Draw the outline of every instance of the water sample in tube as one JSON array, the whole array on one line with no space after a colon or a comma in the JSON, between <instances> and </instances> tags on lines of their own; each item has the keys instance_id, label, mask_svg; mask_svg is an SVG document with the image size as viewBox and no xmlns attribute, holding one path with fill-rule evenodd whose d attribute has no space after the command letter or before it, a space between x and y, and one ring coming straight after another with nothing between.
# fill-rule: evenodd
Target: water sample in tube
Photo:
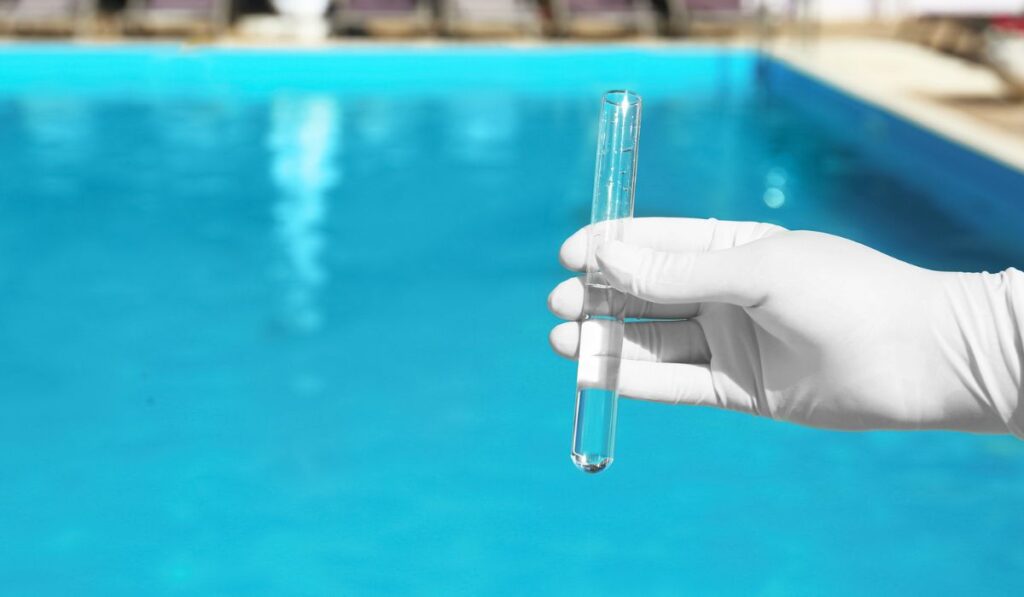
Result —
<instances>
[{"instance_id":1,"label":"water sample in tube","mask_svg":"<svg viewBox=\"0 0 1024 597\"><path fill-rule=\"evenodd\" d=\"M583 471L593 473L602 471L612 463L614 455L619 368L624 334L624 301L616 297L597 266L594 255L603 243L624 239L625 223L633 217L635 176L641 114L641 97L630 91L609 91L602 99L598 135L595 179L585 281L584 320L581 324L572 455L573 462Z\"/></svg>"}]
</instances>

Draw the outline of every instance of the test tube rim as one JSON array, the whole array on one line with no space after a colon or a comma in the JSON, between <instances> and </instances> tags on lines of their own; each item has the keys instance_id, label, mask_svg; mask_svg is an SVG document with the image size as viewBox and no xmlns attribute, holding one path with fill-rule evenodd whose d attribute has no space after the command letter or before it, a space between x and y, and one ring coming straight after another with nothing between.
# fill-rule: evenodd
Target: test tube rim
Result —
<instances>
[{"instance_id":1,"label":"test tube rim","mask_svg":"<svg viewBox=\"0 0 1024 597\"><path fill-rule=\"evenodd\" d=\"M606 91L603 97L603 102L615 105L621 105L624 103L630 107L642 105L642 98L638 93L628 90L620 89ZM625 98L625 102L621 101Z\"/></svg>"}]
</instances>

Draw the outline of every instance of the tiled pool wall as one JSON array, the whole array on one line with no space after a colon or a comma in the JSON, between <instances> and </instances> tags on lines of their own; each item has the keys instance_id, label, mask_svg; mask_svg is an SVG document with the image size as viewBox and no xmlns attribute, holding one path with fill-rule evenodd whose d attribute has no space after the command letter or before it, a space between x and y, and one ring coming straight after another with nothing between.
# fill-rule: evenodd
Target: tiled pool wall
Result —
<instances>
[{"instance_id":1,"label":"tiled pool wall","mask_svg":"<svg viewBox=\"0 0 1024 597\"><path fill-rule=\"evenodd\" d=\"M781 61L769 59L761 62L759 70L764 89L770 96L792 104L818 124L854 146L880 170L896 176L933 197L941 209L975 226L986 227L994 223L1024 221L1024 172L945 137L882 108L852 96Z\"/></svg>"}]
</instances>

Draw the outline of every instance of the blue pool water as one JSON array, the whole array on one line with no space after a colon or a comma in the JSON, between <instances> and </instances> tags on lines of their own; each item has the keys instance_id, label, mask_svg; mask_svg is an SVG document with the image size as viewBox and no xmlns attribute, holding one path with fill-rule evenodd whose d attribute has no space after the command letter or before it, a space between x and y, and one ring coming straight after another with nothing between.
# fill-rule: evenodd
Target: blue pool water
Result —
<instances>
[{"instance_id":1,"label":"blue pool water","mask_svg":"<svg viewBox=\"0 0 1024 597\"><path fill-rule=\"evenodd\" d=\"M844 234L926 267L994 270L1024 263L1023 219L1012 219L1018 173L987 176L924 157L895 169L890 154L901 154L898 130L877 144L860 137L898 127L877 112L832 127L819 106L808 110L798 86L816 86L779 65L768 65L770 86L756 84L756 57L739 51L392 49L316 54L152 48L79 50L29 46L0 49L0 593L13 595L569 595L675 595L1014 594L1024 569L1024 443L1010 438L934 433L828 433L711 410L628 402L620 404L617 463L599 476L583 475L568 461L575 369L548 351L546 293L565 276L555 261L558 244L588 218L599 92L627 85L645 94L637 215L683 215L762 220Z\"/></svg>"}]
</instances>

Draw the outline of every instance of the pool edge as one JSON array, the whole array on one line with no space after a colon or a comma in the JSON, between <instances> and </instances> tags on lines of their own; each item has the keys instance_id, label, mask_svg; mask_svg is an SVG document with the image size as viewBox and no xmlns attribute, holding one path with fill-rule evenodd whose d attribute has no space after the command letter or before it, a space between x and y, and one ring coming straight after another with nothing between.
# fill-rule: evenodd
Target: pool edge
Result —
<instances>
[{"instance_id":1,"label":"pool edge","mask_svg":"<svg viewBox=\"0 0 1024 597\"><path fill-rule=\"evenodd\" d=\"M806 76L826 83L862 102L910 122L945 140L980 154L1024 175L1024 137L1003 131L962 111L911 94L911 90L859 82L855 75L818 52L798 45L789 44L773 48L770 54L771 58ZM864 41L869 45L875 42Z\"/></svg>"}]
</instances>

